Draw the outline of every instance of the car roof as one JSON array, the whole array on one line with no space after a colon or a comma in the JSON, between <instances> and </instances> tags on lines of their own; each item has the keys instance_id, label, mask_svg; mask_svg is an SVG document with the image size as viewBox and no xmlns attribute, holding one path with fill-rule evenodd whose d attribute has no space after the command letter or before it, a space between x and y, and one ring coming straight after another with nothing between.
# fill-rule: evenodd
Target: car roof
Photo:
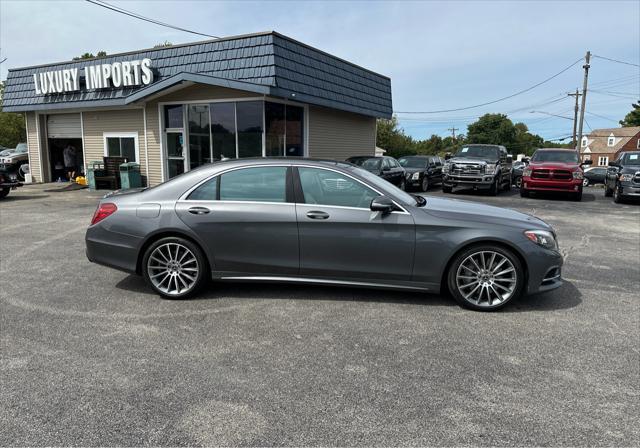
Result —
<instances>
[{"instance_id":1,"label":"car roof","mask_svg":"<svg viewBox=\"0 0 640 448\"><path fill-rule=\"evenodd\" d=\"M577 150L569 148L540 148L535 151L560 151L573 152L577 152Z\"/></svg>"}]
</instances>

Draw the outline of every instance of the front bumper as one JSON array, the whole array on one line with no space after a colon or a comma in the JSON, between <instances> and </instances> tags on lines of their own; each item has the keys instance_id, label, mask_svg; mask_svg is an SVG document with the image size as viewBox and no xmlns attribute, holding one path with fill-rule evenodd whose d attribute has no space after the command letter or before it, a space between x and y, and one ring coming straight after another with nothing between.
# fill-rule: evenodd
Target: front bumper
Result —
<instances>
[{"instance_id":1,"label":"front bumper","mask_svg":"<svg viewBox=\"0 0 640 448\"><path fill-rule=\"evenodd\" d=\"M454 187L458 186L469 187L484 189L489 189L492 185L494 181L494 175L485 174L471 175L457 175L445 174L443 177L443 186L450 187Z\"/></svg>"},{"instance_id":2,"label":"front bumper","mask_svg":"<svg viewBox=\"0 0 640 448\"><path fill-rule=\"evenodd\" d=\"M533 179L530 177L522 177L522 184L521 188L531 191L547 191L570 192L578 192L582 187L583 179L573 179L565 181L537 179Z\"/></svg>"},{"instance_id":3,"label":"front bumper","mask_svg":"<svg viewBox=\"0 0 640 448\"><path fill-rule=\"evenodd\" d=\"M535 294L545 292L558 288L563 284L561 273L563 264L563 256L558 252L538 247L532 248L526 246L527 251L525 259L528 266L528 271L527 294ZM524 250L525 247L521 246Z\"/></svg>"},{"instance_id":4,"label":"front bumper","mask_svg":"<svg viewBox=\"0 0 640 448\"><path fill-rule=\"evenodd\" d=\"M640 185L629 182L621 182L619 185L619 191L621 196L630 197L640 197Z\"/></svg>"}]
</instances>

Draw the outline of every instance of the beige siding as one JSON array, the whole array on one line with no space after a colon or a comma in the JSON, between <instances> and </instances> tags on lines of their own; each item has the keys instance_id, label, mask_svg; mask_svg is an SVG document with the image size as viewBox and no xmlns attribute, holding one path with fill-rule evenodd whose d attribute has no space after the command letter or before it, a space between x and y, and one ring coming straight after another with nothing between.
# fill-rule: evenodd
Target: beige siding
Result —
<instances>
[{"instance_id":1,"label":"beige siding","mask_svg":"<svg viewBox=\"0 0 640 448\"><path fill-rule=\"evenodd\" d=\"M262 95L254 93L238 90L214 86L196 85L192 85L167 94L153 101L157 102L188 101L211 100L230 99L252 97L259 97Z\"/></svg>"},{"instance_id":2,"label":"beige siding","mask_svg":"<svg viewBox=\"0 0 640 448\"><path fill-rule=\"evenodd\" d=\"M149 173L148 178L150 186L156 185L162 182L163 159L161 152L161 137L158 103L148 103L146 107L147 133L147 140L149 159Z\"/></svg>"},{"instance_id":3,"label":"beige siding","mask_svg":"<svg viewBox=\"0 0 640 448\"><path fill-rule=\"evenodd\" d=\"M310 157L343 160L351 156L375 154L376 126L375 118L321 107L309 106L309 127L308 140Z\"/></svg>"},{"instance_id":4,"label":"beige siding","mask_svg":"<svg viewBox=\"0 0 640 448\"><path fill-rule=\"evenodd\" d=\"M29 156L30 170L33 182L42 182L42 173L40 160L40 147L38 139L37 122L36 112L26 112L27 141Z\"/></svg>"},{"instance_id":5,"label":"beige siding","mask_svg":"<svg viewBox=\"0 0 640 448\"><path fill-rule=\"evenodd\" d=\"M142 176L146 176L146 169L143 109L121 109L119 110L95 111L85 111L82 116L84 137L84 153L87 164L90 162L100 160L104 157L104 133L129 132L137 132L138 136L138 148L140 160L136 161L140 164Z\"/></svg>"}]
</instances>

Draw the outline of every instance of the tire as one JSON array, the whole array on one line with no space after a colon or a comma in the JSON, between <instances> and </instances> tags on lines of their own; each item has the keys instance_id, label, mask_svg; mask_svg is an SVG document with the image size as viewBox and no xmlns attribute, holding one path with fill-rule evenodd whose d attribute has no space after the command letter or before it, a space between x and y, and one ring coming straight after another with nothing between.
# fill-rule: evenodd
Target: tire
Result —
<instances>
[{"instance_id":1,"label":"tire","mask_svg":"<svg viewBox=\"0 0 640 448\"><path fill-rule=\"evenodd\" d=\"M619 184L616 183L615 187L613 191L613 200L614 202L619 204L624 202L622 195L620 192Z\"/></svg>"},{"instance_id":2,"label":"tire","mask_svg":"<svg viewBox=\"0 0 640 448\"><path fill-rule=\"evenodd\" d=\"M427 192L429 187L429 181L427 176L425 175L422 181L421 186L421 191L423 192Z\"/></svg>"},{"instance_id":3,"label":"tire","mask_svg":"<svg viewBox=\"0 0 640 448\"><path fill-rule=\"evenodd\" d=\"M503 188L504 191L507 192L511 190L512 183L512 179L510 175L508 178L508 183L507 181Z\"/></svg>"},{"instance_id":4,"label":"tire","mask_svg":"<svg viewBox=\"0 0 640 448\"><path fill-rule=\"evenodd\" d=\"M166 237L156 241L149 246L144 255L142 265L142 273L145 280L156 293L165 299L183 299L194 296L204 285L208 281L209 275L208 264L200 247L188 240L180 237Z\"/></svg>"},{"instance_id":5,"label":"tire","mask_svg":"<svg viewBox=\"0 0 640 448\"><path fill-rule=\"evenodd\" d=\"M611 197L613 194L613 190L609 188L606 182L605 183L605 189L604 193L605 197Z\"/></svg>"},{"instance_id":6,"label":"tire","mask_svg":"<svg viewBox=\"0 0 640 448\"><path fill-rule=\"evenodd\" d=\"M399 188L404 191L406 191L406 181L403 177L400 183Z\"/></svg>"},{"instance_id":7,"label":"tire","mask_svg":"<svg viewBox=\"0 0 640 448\"><path fill-rule=\"evenodd\" d=\"M443 193L451 193L452 191L452 187L445 186L443 185L442 189Z\"/></svg>"},{"instance_id":8,"label":"tire","mask_svg":"<svg viewBox=\"0 0 640 448\"><path fill-rule=\"evenodd\" d=\"M521 176L517 176L514 183L517 188L521 188L522 182L522 178Z\"/></svg>"},{"instance_id":9,"label":"tire","mask_svg":"<svg viewBox=\"0 0 640 448\"><path fill-rule=\"evenodd\" d=\"M0 189L0 199L5 198L10 192L10 188L3 188L5 189Z\"/></svg>"},{"instance_id":10,"label":"tire","mask_svg":"<svg viewBox=\"0 0 640 448\"><path fill-rule=\"evenodd\" d=\"M488 244L470 246L458 254L451 263L447 276L447 284L449 291L460 306L479 311L494 311L504 307L514 299L520 297L524 288L525 273L518 258L511 250Z\"/></svg>"},{"instance_id":11,"label":"tire","mask_svg":"<svg viewBox=\"0 0 640 448\"><path fill-rule=\"evenodd\" d=\"M585 177L583 180L583 184L582 182L583 187L587 187L590 183L589 179Z\"/></svg>"},{"instance_id":12,"label":"tire","mask_svg":"<svg viewBox=\"0 0 640 448\"><path fill-rule=\"evenodd\" d=\"M498 195L499 187L498 183L499 183L497 178L495 178L494 181L488 191L488 194L491 196L496 196Z\"/></svg>"},{"instance_id":13,"label":"tire","mask_svg":"<svg viewBox=\"0 0 640 448\"><path fill-rule=\"evenodd\" d=\"M520 196L524 198L528 198L530 195L528 190L521 188L520 191Z\"/></svg>"}]
</instances>

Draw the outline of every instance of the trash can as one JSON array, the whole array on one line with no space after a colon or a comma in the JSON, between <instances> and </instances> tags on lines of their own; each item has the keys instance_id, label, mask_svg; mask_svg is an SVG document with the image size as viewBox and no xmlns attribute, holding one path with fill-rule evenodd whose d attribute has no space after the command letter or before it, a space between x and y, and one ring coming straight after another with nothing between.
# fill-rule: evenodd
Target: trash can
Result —
<instances>
[{"instance_id":1,"label":"trash can","mask_svg":"<svg viewBox=\"0 0 640 448\"><path fill-rule=\"evenodd\" d=\"M142 186L140 170L140 164L133 162L128 162L120 165L119 166L121 185L122 189L138 188Z\"/></svg>"},{"instance_id":2,"label":"trash can","mask_svg":"<svg viewBox=\"0 0 640 448\"><path fill-rule=\"evenodd\" d=\"M87 182L90 190L96 190L96 183L95 179L97 175L99 177L105 175L105 169L103 161L93 161L89 162L87 172Z\"/></svg>"}]
</instances>

